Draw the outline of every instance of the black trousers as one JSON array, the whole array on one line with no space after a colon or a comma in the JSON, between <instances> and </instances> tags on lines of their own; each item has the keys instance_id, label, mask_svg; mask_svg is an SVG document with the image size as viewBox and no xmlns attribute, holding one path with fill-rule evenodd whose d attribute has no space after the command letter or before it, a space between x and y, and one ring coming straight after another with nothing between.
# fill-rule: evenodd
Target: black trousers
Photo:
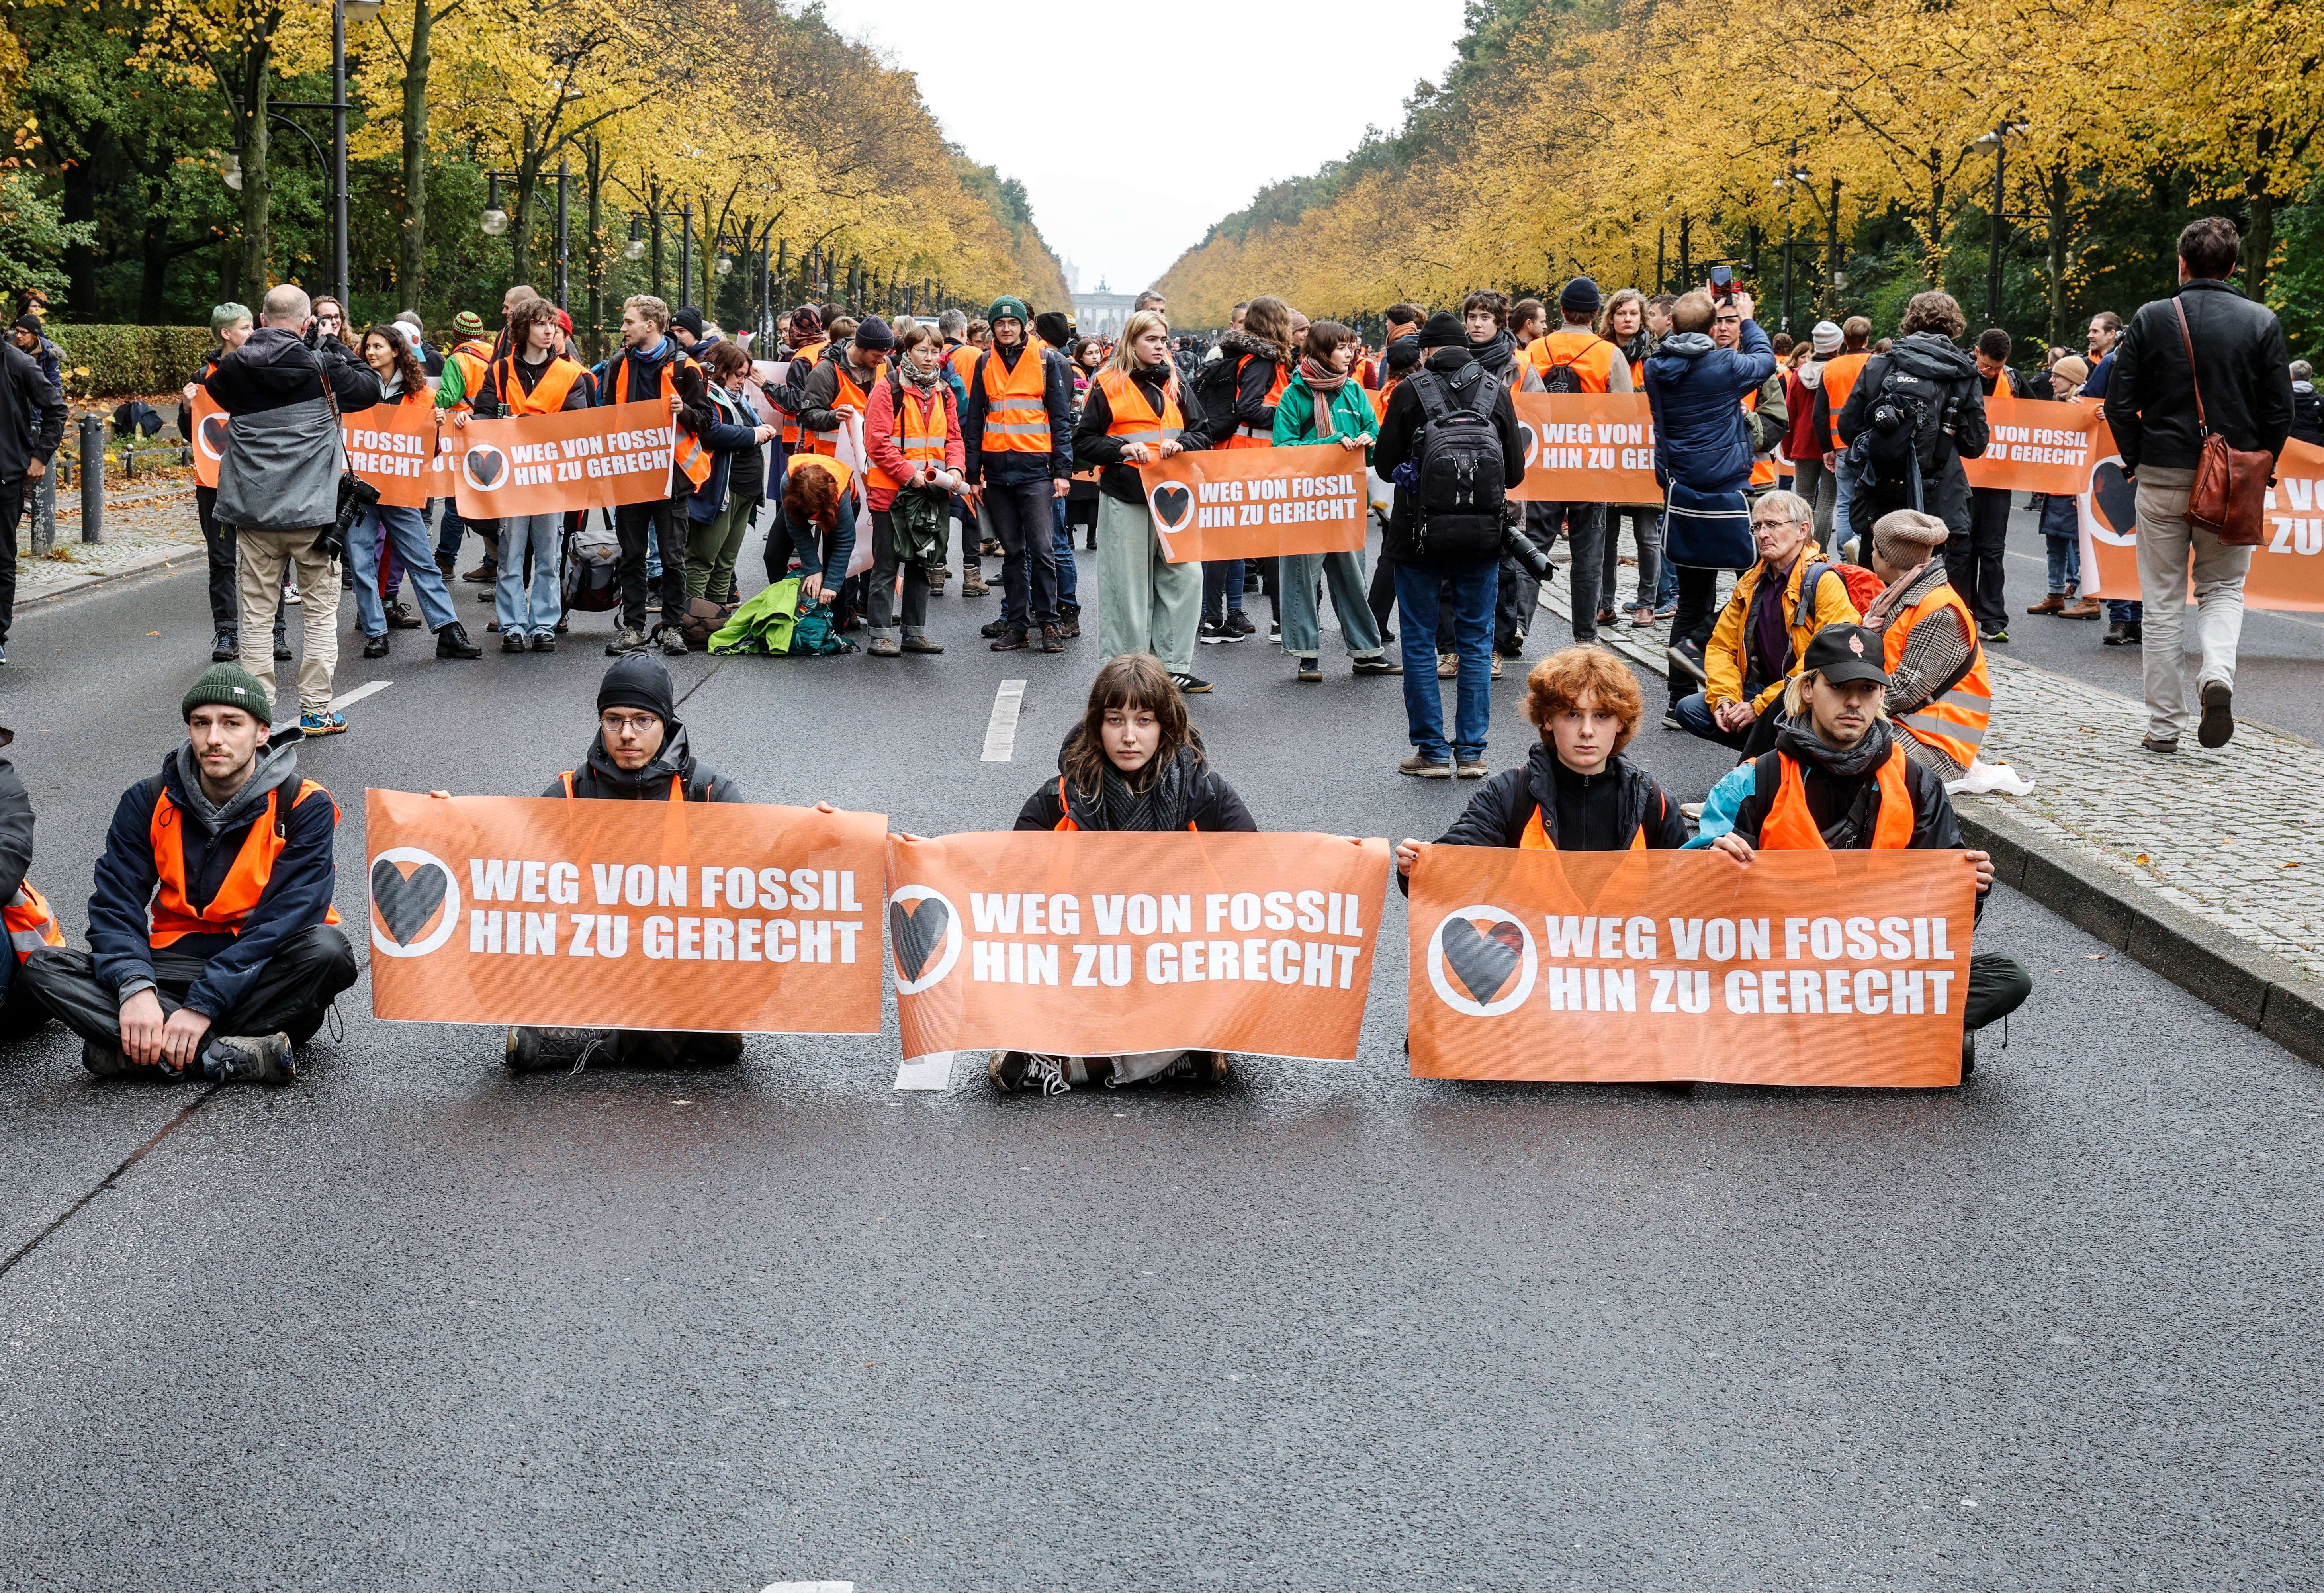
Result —
<instances>
[{"instance_id":1,"label":"black trousers","mask_svg":"<svg viewBox=\"0 0 2324 1593\"><path fill-rule=\"evenodd\" d=\"M1974 1032L2015 1011L2029 998L2033 986L2029 971L2015 959L2001 953L1971 952L1963 1007L1966 1028Z\"/></svg>"},{"instance_id":2,"label":"black trousers","mask_svg":"<svg viewBox=\"0 0 2324 1593\"><path fill-rule=\"evenodd\" d=\"M890 511L872 511L875 540L874 557L866 599L867 622L875 632L884 632L897 620L895 588L900 560ZM906 631L921 631L926 625L928 589L928 571L924 566L901 564L900 623Z\"/></svg>"},{"instance_id":3,"label":"black trousers","mask_svg":"<svg viewBox=\"0 0 2324 1593\"><path fill-rule=\"evenodd\" d=\"M2011 494L2005 489L1972 488L1968 535L1954 534L1942 548L1949 579L1981 623L2006 628L2006 609L2005 561Z\"/></svg>"},{"instance_id":4,"label":"black trousers","mask_svg":"<svg viewBox=\"0 0 2324 1593\"><path fill-rule=\"evenodd\" d=\"M286 1033L294 1044L304 1044L319 1027L331 999L355 983L359 973L352 947L337 926L316 925L284 939L237 1007L215 1017L209 1032L217 1036ZM91 953L79 949L48 947L35 953L18 971L17 978L51 1013L88 1041L115 1050L121 1044L120 999L114 989L97 976ZM196 971L164 952L156 954L157 995L165 1016L178 1011L193 982Z\"/></svg>"},{"instance_id":5,"label":"black trousers","mask_svg":"<svg viewBox=\"0 0 2324 1593\"><path fill-rule=\"evenodd\" d=\"M1562 529L1571 544L1570 588L1572 635L1577 644L1596 640L1599 610L1611 605L1615 592L1604 568L1608 559L1609 516L1604 503L1562 502L1545 505L1552 546Z\"/></svg>"},{"instance_id":6,"label":"black trousers","mask_svg":"<svg viewBox=\"0 0 2324 1593\"><path fill-rule=\"evenodd\" d=\"M986 483L984 504L1004 557L1003 580L1009 617L1020 635L1037 626L1058 623L1059 585L1056 556L1055 492L1050 481L1047 479L1007 485Z\"/></svg>"},{"instance_id":7,"label":"black trousers","mask_svg":"<svg viewBox=\"0 0 2324 1593\"><path fill-rule=\"evenodd\" d=\"M1671 631L1672 641L1692 640L1699 647L1706 646L1714 628L1719 607L1717 600L1718 569L1682 566L1677 566L1677 603Z\"/></svg>"},{"instance_id":8,"label":"black trousers","mask_svg":"<svg viewBox=\"0 0 2324 1593\"><path fill-rule=\"evenodd\" d=\"M0 643L4 643L12 621L16 585L17 529L33 484L23 475L0 482Z\"/></svg>"},{"instance_id":9,"label":"black trousers","mask_svg":"<svg viewBox=\"0 0 2324 1593\"><path fill-rule=\"evenodd\" d=\"M198 516L206 543L208 572L208 596L215 629L223 631L238 631L238 589L236 569L236 529L215 520L216 488L195 486ZM277 603L273 626L274 638L279 644L283 640L286 618L283 605Z\"/></svg>"},{"instance_id":10,"label":"black trousers","mask_svg":"<svg viewBox=\"0 0 2324 1593\"><path fill-rule=\"evenodd\" d=\"M1383 548L1374 564L1368 592L1368 603L1384 639L1393 640L1395 635L1394 620L1397 605L1395 585L1395 561Z\"/></svg>"},{"instance_id":11,"label":"black trousers","mask_svg":"<svg viewBox=\"0 0 2324 1593\"><path fill-rule=\"evenodd\" d=\"M647 548L650 535L658 539L661 566L661 611L665 622L676 624L687 611L685 563L689 526L684 499L670 499L616 506L615 529L620 546L617 576L622 598L622 625L643 631L648 603Z\"/></svg>"}]
</instances>

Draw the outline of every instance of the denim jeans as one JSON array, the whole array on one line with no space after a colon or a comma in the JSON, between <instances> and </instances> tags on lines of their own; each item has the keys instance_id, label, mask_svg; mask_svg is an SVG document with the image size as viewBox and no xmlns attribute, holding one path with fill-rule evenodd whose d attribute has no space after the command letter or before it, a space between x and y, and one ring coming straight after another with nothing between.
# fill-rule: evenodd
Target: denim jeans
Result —
<instances>
[{"instance_id":1,"label":"denim jeans","mask_svg":"<svg viewBox=\"0 0 2324 1593\"><path fill-rule=\"evenodd\" d=\"M1204 584L1201 622L1214 626L1222 623L1226 612L1241 613L1244 607L1245 560L1236 559L1205 561L1203 566Z\"/></svg>"},{"instance_id":2,"label":"denim jeans","mask_svg":"<svg viewBox=\"0 0 2324 1593\"><path fill-rule=\"evenodd\" d=\"M564 515L554 512L503 519L495 594L495 618L503 634L552 635L561 613L561 548ZM532 576L528 591L523 569L528 550L532 556Z\"/></svg>"},{"instance_id":3,"label":"denim jeans","mask_svg":"<svg viewBox=\"0 0 2324 1593\"><path fill-rule=\"evenodd\" d=\"M1839 453L1834 473L1837 484L1831 541L1824 550L1829 560L1839 561L1844 557L1843 546L1851 534L1849 514L1849 502L1856 493L1858 483L1858 472L1847 451L1843 448ZM1867 545L1860 550L1868 558L1870 551Z\"/></svg>"},{"instance_id":4,"label":"denim jeans","mask_svg":"<svg viewBox=\"0 0 2324 1593\"><path fill-rule=\"evenodd\" d=\"M1431 761L1480 759L1486 747L1489 718L1490 662L1494 606L1498 586L1498 562L1490 561L1448 572L1401 563L1396 569L1408 736L1419 755ZM1441 685L1434 669L1434 632L1440 591L1449 593L1453 601L1455 649L1459 658L1454 733L1449 748L1444 732Z\"/></svg>"},{"instance_id":5,"label":"denim jeans","mask_svg":"<svg viewBox=\"0 0 2324 1593\"><path fill-rule=\"evenodd\" d=\"M2080 576L2080 539L2072 536L2044 536L2047 548L2048 593L2052 595L2079 594Z\"/></svg>"},{"instance_id":6,"label":"denim jeans","mask_svg":"<svg viewBox=\"0 0 2324 1593\"><path fill-rule=\"evenodd\" d=\"M431 631L439 631L456 620L441 571L436 564L422 511L419 508L382 505L375 506L350 527L346 546L355 574L355 590L360 627L368 638L385 635L387 625L379 577L383 543L392 540L408 572L423 620Z\"/></svg>"},{"instance_id":7,"label":"denim jeans","mask_svg":"<svg viewBox=\"0 0 2324 1593\"><path fill-rule=\"evenodd\" d=\"M440 506L436 557L439 567L455 566L466 529L455 500L447 498L433 502Z\"/></svg>"},{"instance_id":8,"label":"denim jeans","mask_svg":"<svg viewBox=\"0 0 2324 1593\"><path fill-rule=\"evenodd\" d=\"M1061 605L1078 609L1077 590L1077 571L1074 553L1074 536L1067 519L1067 500L1056 498L1053 504L1056 521L1055 549L1058 597Z\"/></svg>"}]
</instances>

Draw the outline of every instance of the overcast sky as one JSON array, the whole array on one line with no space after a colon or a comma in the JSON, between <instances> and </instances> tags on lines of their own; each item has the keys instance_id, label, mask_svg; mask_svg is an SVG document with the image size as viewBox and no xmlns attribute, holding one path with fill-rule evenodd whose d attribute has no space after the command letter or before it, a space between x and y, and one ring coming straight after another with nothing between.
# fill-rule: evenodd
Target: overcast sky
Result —
<instances>
[{"instance_id":1,"label":"overcast sky","mask_svg":"<svg viewBox=\"0 0 2324 1593\"><path fill-rule=\"evenodd\" d=\"M1266 183L1305 173L1355 147L1368 123L1393 130L1415 81L1443 74L1460 32L1462 0L1179 0L1157 9L1073 0L1010 0L989 12L954 0L825 0L825 14L845 32L869 41L918 77L922 95L955 143L1027 188L1040 231L1055 252L1078 267L1084 292L1104 278L1117 292L1148 286L1218 218L1242 207ZM1332 93L1317 93L1314 53L1337 41L1344 50ZM1265 111L1238 136L1246 107L1263 101Z\"/></svg>"}]
</instances>

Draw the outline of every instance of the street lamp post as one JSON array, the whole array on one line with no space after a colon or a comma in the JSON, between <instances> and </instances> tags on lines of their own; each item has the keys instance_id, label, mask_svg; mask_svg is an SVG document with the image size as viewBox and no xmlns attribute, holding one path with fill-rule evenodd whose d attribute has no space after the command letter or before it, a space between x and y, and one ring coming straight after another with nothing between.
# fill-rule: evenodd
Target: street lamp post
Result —
<instances>
[{"instance_id":1,"label":"street lamp post","mask_svg":"<svg viewBox=\"0 0 2324 1593\"><path fill-rule=\"evenodd\" d=\"M269 120L297 127L295 121L273 115L280 109L324 109L332 112L333 145L327 170L331 184L334 230L333 285L335 296L352 318L352 308L348 303L350 281L347 176L347 110L346 57L346 24L351 21L358 24L376 18L383 0L332 0L332 62L334 98L327 103L268 99ZM228 186L239 189L239 161ZM238 109L244 104L237 95L235 101Z\"/></svg>"},{"instance_id":2,"label":"street lamp post","mask_svg":"<svg viewBox=\"0 0 2324 1593\"><path fill-rule=\"evenodd\" d=\"M1990 207L1990 234L1985 324L1989 327L1999 325L2001 290L2001 259L2010 220L2006 210L2005 176L2006 142L2008 134L2025 132L2025 123L2005 120L1972 142L1975 149L1991 153L1994 158L1993 194Z\"/></svg>"}]
</instances>

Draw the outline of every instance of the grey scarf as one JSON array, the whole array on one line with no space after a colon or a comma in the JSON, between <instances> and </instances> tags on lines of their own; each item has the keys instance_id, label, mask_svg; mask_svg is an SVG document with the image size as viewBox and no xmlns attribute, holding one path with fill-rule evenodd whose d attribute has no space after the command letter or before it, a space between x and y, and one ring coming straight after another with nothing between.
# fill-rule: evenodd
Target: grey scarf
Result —
<instances>
[{"instance_id":1,"label":"grey scarf","mask_svg":"<svg viewBox=\"0 0 2324 1593\"><path fill-rule=\"evenodd\" d=\"M1176 756L1154 769L1143 786L1133 786L1109 762L1104 769L1097 808L1102 829L1110 832L1157 833L1185 829L1194 755L1191 748L1182 748Z\"/></svg>"}]
</instances>

